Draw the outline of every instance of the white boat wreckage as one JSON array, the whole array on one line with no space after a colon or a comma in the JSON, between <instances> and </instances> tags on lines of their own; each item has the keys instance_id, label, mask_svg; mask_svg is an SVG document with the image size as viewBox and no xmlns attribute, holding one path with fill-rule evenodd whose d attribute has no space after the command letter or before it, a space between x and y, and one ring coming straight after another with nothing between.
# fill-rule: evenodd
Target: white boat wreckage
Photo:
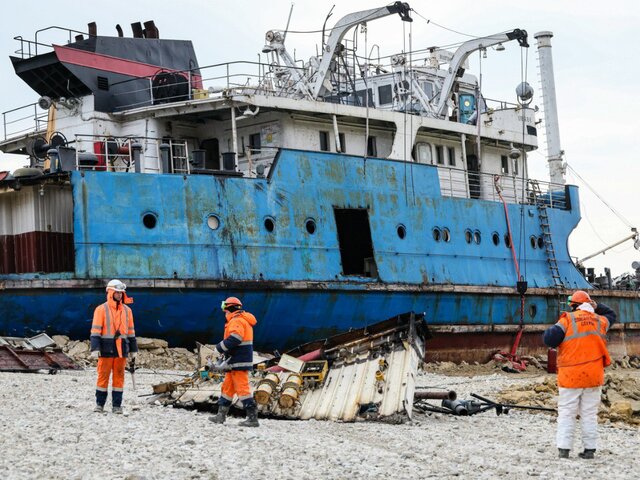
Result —
<instances>
[{"instance_id":1,"label":"white boat wreckage","mask_svg":"<svg viewBox=\"0 0 640 480\"><path fill-rule=\"evenodd\" d=\"M429 335L424 315L409 312L369 326L303 345L277 358L267 361L257 357L257 367L249 378L261 417L307 420L311 419L350 422L362 420L373 420L396 423L412 419L416 375L425 353L425 343ZM180 381L155 385L150 401L158 404L184 408L215 411L225 373L215 369L215 352L201 350L201 363L208 362L191 375ZM241 409L240 403L234 400L233 408Z\"/></svg>"}]
</instances>

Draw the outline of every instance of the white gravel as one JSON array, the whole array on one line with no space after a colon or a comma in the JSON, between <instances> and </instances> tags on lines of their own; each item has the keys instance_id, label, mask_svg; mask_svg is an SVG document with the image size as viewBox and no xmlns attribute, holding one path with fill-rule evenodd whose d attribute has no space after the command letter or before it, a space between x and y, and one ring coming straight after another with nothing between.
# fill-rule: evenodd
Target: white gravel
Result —
<instances>
[{"instance_id":1,"label":"white gravel","mask_svg":"<svg viewBox=\"0 0 640 480\"><path fill-rule=\"evenodd\" d=\"M334 479L343 478L386 479L449 478L460 477L478 479L513 478L602 478L608 480L636 477L640 467L638 429L601 424L601 448L592 462L574 458L580 449L577 443L571 459L559 461L554 443L556 418L548 415L514 411L499 417L489 412L470 417L458 417L436 414L416 417L413 422L403 425L262 420L259 429L238 428L234 417L221 427L206 420L208 414L141 404L139 410L132 410L133 395L128 373L125 397L126 416L93 414L95 371L64 372L54 375L0 373L0 479L7 479L243 479ZM530 382L533 378L497 374L472 378L452 377L430 373L419 376L419 385L455 389L463 399L471 392L492 396L500 389L517 382ZM137 372L138 393L149 393L152 384L177 378Z\"/></svg>"}]
</instances>

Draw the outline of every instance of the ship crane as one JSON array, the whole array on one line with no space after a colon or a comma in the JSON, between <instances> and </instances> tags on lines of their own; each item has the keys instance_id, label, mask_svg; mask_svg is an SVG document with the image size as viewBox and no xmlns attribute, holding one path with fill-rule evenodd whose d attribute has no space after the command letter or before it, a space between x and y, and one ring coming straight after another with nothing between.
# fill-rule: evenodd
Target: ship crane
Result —
<instances>
[{"instance_id":1,"label":"ship crane","mask_svg":"<svg viewBox=\"0 0 640 480\"><path fill-rule=\"evenodd\" d=\"M632 233L624 238L600 250L577 261L577 266L582 267L584 262L606 252L611 249L629 240L634 240L634 247L636 250L640 250L640 235L637 230L637 228L632 227L631 230Z\"/></svg>"}]
</instances>

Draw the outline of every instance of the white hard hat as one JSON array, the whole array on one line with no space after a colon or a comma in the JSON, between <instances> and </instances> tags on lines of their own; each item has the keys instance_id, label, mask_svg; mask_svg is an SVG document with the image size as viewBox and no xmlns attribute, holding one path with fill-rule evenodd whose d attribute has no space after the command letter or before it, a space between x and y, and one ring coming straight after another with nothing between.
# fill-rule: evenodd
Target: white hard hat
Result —
<instances>
[{"instance_id":1,"label":"white hard hat","mask_svg":"<svg viewBox=\"0 0 640 480\"><path fill-rule=\"evenodd\" d=\"M125 292L126 290L126 285L122 282L120 280L114 279L110 281L109 281L106 287L106 290L113 290L117 292Z\"/></svg>"}]
</instances>

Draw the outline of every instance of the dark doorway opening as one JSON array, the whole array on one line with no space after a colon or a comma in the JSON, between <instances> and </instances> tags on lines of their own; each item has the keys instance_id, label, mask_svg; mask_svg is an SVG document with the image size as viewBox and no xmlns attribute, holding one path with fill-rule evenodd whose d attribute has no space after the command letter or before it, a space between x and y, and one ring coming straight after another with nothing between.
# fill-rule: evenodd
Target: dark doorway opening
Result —
<instances>
[{"instance_id":1,"label":"dark doorway opening","mask_svg":"<svg viewBox=\"0 0 640 480\"><path fill-rule=\"evenodd\" d=\"M344 275L357 275L371 277L377 277L377 269L374 257L368 213L367 209L354 209L334 208L342 266Z\"/></svg>"},{"instance_id":2,"label":"dark doorway opening","mask_svg":"<svg viewBox=\"0 0 640 480\"><path fill-rule=\"evenodd\" d=\"M217 138L210 138L212 139L207 139L201 142L200 148L205 150L205 160L203 168L210 170L220 170L220 162L219 143Z\"/></svg>"},{"instance_id":3,"label":"dark doorway opening","mask_svg":"<svg viewBox=\"0 0 640 480\"><path fill-rule=\"evenodd\" d=\"M479 163L477 155L468 155L466 159L467 164L468 180L470 198L480 198L480 186Z\"/></svg>"}]
</instances>

